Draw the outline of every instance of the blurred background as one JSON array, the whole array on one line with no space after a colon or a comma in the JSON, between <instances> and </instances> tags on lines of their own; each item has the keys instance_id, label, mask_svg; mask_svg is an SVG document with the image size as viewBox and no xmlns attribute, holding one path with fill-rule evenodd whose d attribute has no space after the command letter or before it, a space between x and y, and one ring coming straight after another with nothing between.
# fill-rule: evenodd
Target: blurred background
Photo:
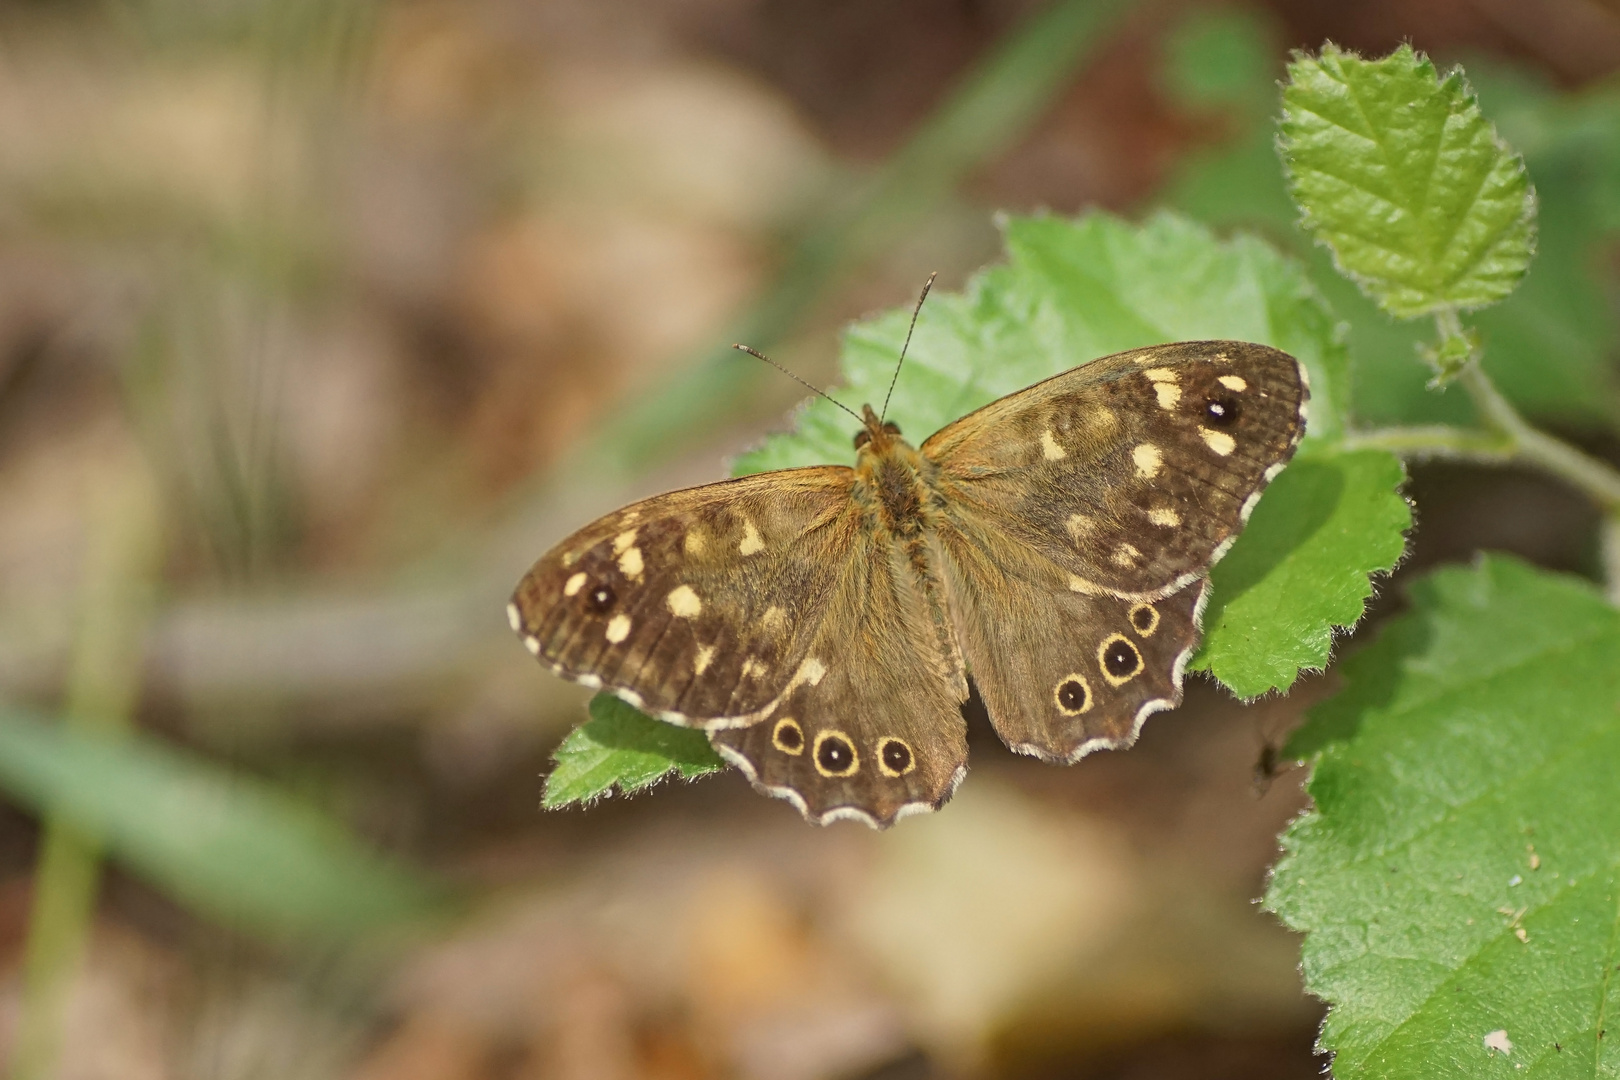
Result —
<instances>
[{"instance_id":1,"label":"blurred background","mask_svg":"<svg viewBox=\"0 0 1620 1080\"><path fill-rule=\"evenodd\" d=\"M1181 209L1220 226L1256 228L1306 261L1351 330L1361 416L1379 422L1465 416L1461 402L1423 392L1414 331L1382 321L1294 231L1269 126L1288 50L1337 43L1378 55L1404 40L1467 71L1504 135L1525 153L1542 198L1542 253L1524 290L1480 321L1503 385L1538 419L1614 458L1615 234L1620 222L1620 9L1615 0L1280 0L1244 6L1125 0L7 0L0 4L0 907L0 1051L13 1077L418 1080L1313 1077L1320 1007L1299 989L1296 942L1256 905L1279 830L1302 808L1298 770L1256 771L1334 675L1246 707L1197 678L1182 709L1154 718L1138 747L1062 770L1012 756L975 720L972 774L946 812L879 835L847 823L817 830L731 774L556 813L538 809L543 773L587 695L539 669L505 627L504 597L532 560L574 527L636 496L724 476L728 458L784 424L800 388L724 346L747 340L823 386L835 382L838 330L863 313L909 303L931 269L949 289L999 254L994 212ZM1420 527L1404 573L1490 546L1583 574L1595 566L1592 516L1581 501L1533 475L1429 466L1413 473ZM1398 582L1384 585L1373 616L1399 607Z\"/></svg>"}]
</instances>

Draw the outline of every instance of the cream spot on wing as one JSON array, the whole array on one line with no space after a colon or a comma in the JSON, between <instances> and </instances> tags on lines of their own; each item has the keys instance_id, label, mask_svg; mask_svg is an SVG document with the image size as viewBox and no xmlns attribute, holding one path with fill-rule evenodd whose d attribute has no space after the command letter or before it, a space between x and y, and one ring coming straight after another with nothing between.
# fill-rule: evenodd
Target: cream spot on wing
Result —
<instances>
[{"instance_id":1,"label":"cream spot on wing","mask_svg":"<svg viewBox=\"0 0 1620 1080\"><path fill-rule=\"evenodd\" d=\"M1181 517L1175 510L1167 508L1159 508L1148 511L1148 517L1150 522L1155 525L1170 528L1178 527L1181 523Z\"/></svg>"},{"instance_id":2,"label":"cream spot on wing","mask_svg":"<svg viewBox=\"0 0 1620 1080\"><path fill-rule=\"evenodd\" d=\"M1099 435L1104 436L1114 431L1118 426L1118 419L1113 411L1105 407L1097 407L1086 415L1086 424Z\"/></svg>"},{"instance_id":3,"label":"cream spot on wing","mask_svg":"<svg viewBox=\"0 0 1620 1080\"><path fill-rule=\"evenodd\" d=\"M1096 527L1095 520L1087 516L1079 514L1071 514L1066 521L1066 527L1072 538L1077 541L1090 534Z\"/></svg>"},{"instance_id":4,"label":"cream spot on wing","mask_svg":"<svg viewBox=\"0 0 1620 1080\"><path fill-rule=\"evenodd\" d=\"M1162 466L1162 453L1156 445L1149 443L1140 443L1133 449L1132 456L1139 475L1145 479L1151 479L1157 476Z\"/></svg>"},{"instance_id":5,"label":"cream spot on wing","mask_svg":"<svg viewBox=\"0 0 1620 1080\"><path fill-rule=\"evenodd\" d=\"M684 551L689 556L699 555L704 551L706 544L705 538L700 531L693 529L686 533L683 542Z\"/></svg>"},{"instance_id":6,"label":"cream spot on wing","mask_svg":"<svg viewBox=\"0 0 1620 1080\"><path fill-rule=\"evenodd\" d=\"M621 519L624 524L633 524L638 521L641 512L637 509L630 509L623 513Z\"/></svg>"},{"instance_id":7,"label":"cream spot on wing","mask_svg":"<svg viewBox=\"0 0 1620 1080\"><path fill-rule=\"evenodd\" d=\"M1071 591L1089 595L1101 595L1106 591L1091 581L1072 574L1068 578L1068 586Z\"/></svg>"},{"instance_id":8,"label":"cream spot on wing","mask_svg":"<svg viewBox=\"0 0 1620 1080\"><path fill-rule=\"evenodd\" d=\"M1047 429L1043 432L1041 440L1043 455L1047 460L1057 460L1066 457L1066 451L1057 442L1051 430Z\"/></svg>"},{"instance_id":9,"label":"cream spot on wing","mask_svg":"<svg viewBox=\"0 0 1620 1080\"><path fill-rule=\"evenodd\" d=\"M789 689L802 683L807 683L813 686L817 685L826 672L824 664L818 659L812 656L803 661L794 676Z\"/></svg>"},{"instance_id":10,"label":"cream spot on wing","mask_svg":"<svg viewBox=\"0 0 1620 1080\"><path fill-rule=\"evenodd\" d=\"M577 572L568 579L565 583L563 591L565 596L571 597L577 594L584 585L587 579L587 575L583 572Z\"/></svg>"},{"instance_id":11,"label":"cream spot on wing","mask_svg":"<svg viewBox=\"0 0 1620 1080\"><path fill-rule=\"evenodd\" d=\"M618 566L621 572L633 579L641 577L644 567L643 559L639 547L632 547L627 549L620 557L618 561Z\"/></svg>"},{"instance_id":12,"label":"cream spot on wing","mask_svg":"<svg viewBox=\"0 0 1620 1080\"><path fill-rule=\"evenodd\" d=\"M744 536L739 546L739 553L744 556L748 556L763 550L765 545L757 529L752 521L744 519Z\"/></svg>"},{"instance_id":13,"label":"cream spot on wing","mask_svg":"<svg viewBox=\"0 0 1620 1080\"><path fill-rule=\"evenodd\" d=\"M1143 371L1143 374L1151 380L1158 382L1176 383L1178 380L1177 374L1171 369L1165 368L1154 368Z\"/></svg>"},{"instance_id":14,"label":"cream spot on wing","mask_svg":"<svg viewBox=\"0 0 1620 1080\"><path fill-rule=\"evenodd\" d=\"M768 665L754 658L747 658L742 666L741 673L741 678L756 678L761 677L768 673L769 669Z\"/></svg>"},{"instance_id":15,"label":"cream spot on wing","mask_svg":"<svg viewBox=\"0 0 1620 1080\"><path fill-rule=\"evenodd\" d=\"M507 606L507 612L512 630L519 633L522 629L522 624L521 615L515 603L509 603Z\"/></svg>"},{"instance_id":16,"label":"cream spot on wing","mask_svg":"<svg viewBox=\"0 0 1620 1080\"><path fill-rule=\"evenodd\" d=\"M1200 428L1200 435L1212 451L1220 456L1229 456L1235 448L1236 443L1232 436L1223 432L1214 431L1207 428Z\"/></svg>"},{"instance_id":17,"label":"cream spot on wing","mask_svg":"<svg viewBox=\"0 0 1620 1080\"><path fill-rule=\"evenodd\" d=\"M525 647L534 655L539 655L541 648L541 643L537 637L529 636L524 639Z\"/></svg>"},{"instance_id":18,"label":"cream spot on wing","mask_svg":"<svg viewBox=\"0 0 1620 1080\"><path fill-rule=\"evenodd\" d=\"M577 560L578 556L578 552L567 552L562 557L561 562L564 568L571 568Z\"/></svg>"},{"instance_id":19,"label":"cream spot on wing","mask_svg":"<svg viewBox=\"0 0 1620 1080\"><path fill-rule=\"evenodd\" d=\"M1154 382L1153 387L1157 396L1158 403L1161 409L1170 410L1176 406L1181 396L1181 390L1179 386L1169 382Z\"/></svg>"},{"instance_id":20,"label":"cream spot on wing","mask_svg":"<svg viewBox=\"0 0 1620 1080\"><path fill-rule=\"evenodd\" d=\"M633 623L628 615L619 614L609 621L605 633L605 637L610 643L617 644L622 642L628 637Z\"/></svg>"},{"instance_id":21,"label":"cream spot on wing","mask_svg":"<svg viewBox=\"0 0 1620 1080\"><path fill-rule=\"evenodd\" d=\"M670 592L666 599L667 605L674 616L681 618L694 618L702 611L702 604L700 598L690 586L683 584Z\"/></svg>"},{"instance_id":22,"label":"cream spot on wing","mask_svg":"<svg viewBox=\"0 0 1620 1080\"><path fill-rule=\"evenodd\" d=\"M701 676L710 665L716 652L716 647L711 645L699 648L694 659L694 674Z\"/></svg>"},{"instance_id":23,"label":"cream spot on wing","mask_svg":"<svg viewBox=\"0 0 1620 1080\"><path fill-rule=\"evenodd\" d=\"M1238 376L1232 375L1223 375L1218 377L1217 381L1226 388L1235 392L1241 392L1247 389L1247 385L1246 380Z\"/></svg>"},{"instance_id":24,"label":"cream spot on wing","mask_svg":"<svg viewBox=\"0 0 1620 1080\"><path fill-rule=\"evenodd\" d=\"M1111 561L1116 565L1123 567L1130 567L1135 565L1141 557L1141 551L1129 543L1121 543L1111 557Z\"/></svg>"},{"instance_id":25,"label":"cream spot on wing","mask_svg":"<svg viewBox=\"0 0 1620 1080\"><path fill-rule=\"evenodd\" d=\"M762 618L762 625L766 630L774 633L779 632L786 626L786 613L783 608L773 605L767 609Z\"/></svg>"},{"instance_id":26,"label":"cream spot on wing","mask_svg":"<svg viewBox=\"0 0 1620 1080\"><path fill-rule=\"evenodd\" d=\"M632 528L617 535L613 542L613 552L615 556L621 555L634 544L637 534L637 530Z\"/></svg>"},{"instance_id":27,"label":"cream spot on wing","mask_svg":"<svg viewBox=\"0 0 1620 1080\"><path fill-rule=\"evenodd\" d=\"M1136 362L1143 367L1157 363L1158 358L1156 354L1151 352L1147 352L1136 358Z\"/></svg>"}]
</instances>

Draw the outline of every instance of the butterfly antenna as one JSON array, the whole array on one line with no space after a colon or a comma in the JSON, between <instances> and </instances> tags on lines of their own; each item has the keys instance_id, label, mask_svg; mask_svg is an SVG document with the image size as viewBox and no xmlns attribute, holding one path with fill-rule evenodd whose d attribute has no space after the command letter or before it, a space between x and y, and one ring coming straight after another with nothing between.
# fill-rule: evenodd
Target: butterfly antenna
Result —
<instances>
[{"instance_id":1,"label":"butterfly antenna","mask_svg":"<svg viewBox=\"0 0 1620 1080\"><path fill-rule=\"evenodd\" d=\"M861 416L826 393L780 364L754 349L748 346L740 344L734 344L732 348L750 355L769 364L818 395L822 397L852 416L859 422L864 423Z\"/></svg>"},{"instance_id":2,"label":"butterfly antenna","mask_svg":"<svg viewBox=\"0 0 1620 1080\"><path fill-rule=\"evenodd\" d=\"M923 287L915 308L905 340L885 398L883 408L880 415L880 420L885 419L888 405L898 378L899 373L904 361L909 344L924 302L937 276L937 271L931 274Z\"/></svg>"}]
</instances>

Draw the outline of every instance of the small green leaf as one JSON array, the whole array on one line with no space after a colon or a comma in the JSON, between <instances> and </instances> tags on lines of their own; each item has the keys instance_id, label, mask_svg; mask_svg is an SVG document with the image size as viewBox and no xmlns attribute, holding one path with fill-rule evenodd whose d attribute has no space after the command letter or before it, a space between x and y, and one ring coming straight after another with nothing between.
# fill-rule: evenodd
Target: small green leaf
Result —
<instances>
[{"instance_id":1,"label":"small green leaf","mask_svg":"<svg viewBox=\"0 0 1620 1080\"><path fill-rule=\"evenodd\" d=\"M1398 492L1404 472L1398 459L1379 450L1340 454L1323 452L1301 455L1277 479L1257 507L1239 544L1212 571L1212 598L1205 614L1206 641L1190 666L1209 671L1241 698L1289 688L1300 669L1326 667L1335 629L1356 624L1372 591L1369 575L1392 569L1404 550L1404 533L1411 525L1410 507Z\"/></svg>"},{"instance_id":2,"label":"small green leaf","mask_svg":"<svg viewBox=\"0 0 1620 1080\"><path fill-rule=\"evenodd\" d=\"M112 856L190 906L227 924L276 936L294 934L335 939L370 933L432 914L443 896L425 879L361 846L339 823L299 800L255 778L225 771L204 760L145 737L107 737L75 732L11 711L0 711L0 786L35 813L48 813L98 839Z\"/></svg>"},{"instance_id":3,"label":"small green leaf","mask_svg":"<svg viewBox=\"0 0 1620 1080\"><path fill-rule=\"evenodd\" d=\"M1392 315L1411 318L1446 309L1471 309L1493 304L1509 294L1526 272L1535 244L1535 199L1522 161L1499 138L1481 112L1459 70L1440 79L1429 60L1405 44L1384 59L1368 61L1329 44L1318 57L1299 57L1290 66L1279 142L1304 226L1331 249L1339 268Z\"/></svg>"},{"instance_id":4,"label":"small green leaf","mask_svg":"<svg viewBox=\"0 0 1620 1080\"><path fill-rule=\"evenodd\" d=\"M547 809L590 800L609 793L616 784L626 794L650 786L673 771L688 780L725 767L702 731L680 727L650 718L619 699L606 693L595 696L589 706L589 720L573 731L555 752L556 767L547 779L542 803Z\"/></svg>"},{"instance_id":5,"label":"small green leaf","mask_svg":"<svg viewBox=\"0 0 1620 1080\"><path fill-rule=\"evenodd\" d=\"M1410 588L1412 611L1389 624L1373 645L1344 662L1345 690L1316 709L1287 752L1318 755L1308 789L1315 806L1284 835L1286 855L1275 870L1266 903L1292 928L1307 933L1302 961L1308 988L1333 1004L1321 1037L1338 1080L1379 1077L1620 1076L1620 666L1620 616L1590 584L1492 556L1471 569L1442 569Z\"/></svg>"},{"instance_id":6,"label":"small green leaf","mask_svg":"<svg viewBox=\"0 0 1620 1080\"><path fill-rule=\"evenodd\" d=\"M1420 353L1435 374L1428 386L1435 388L1443 387L1459 374L1468 363L1480 354L1481 342L1478 332L1470 328L1459 328L1452 332L1448 332L1436 344L1420 346Z\"/></svg>"}]
</instances>

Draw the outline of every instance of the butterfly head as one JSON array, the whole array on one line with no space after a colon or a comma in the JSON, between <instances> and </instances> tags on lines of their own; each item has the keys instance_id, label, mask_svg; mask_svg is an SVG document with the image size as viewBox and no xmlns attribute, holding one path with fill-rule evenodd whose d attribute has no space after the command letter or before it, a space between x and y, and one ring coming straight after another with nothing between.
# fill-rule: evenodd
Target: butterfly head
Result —
<instances>
[{"instance_id":1,"label":"butterfly head","mask_svg":"<svg viewBox=\"0 0 1620 1080\"><path fill-rule=\"evenodd\" d=\"M863 427L855 434L853 442L855 449L881 455L887 452L891 445L899 439L900 429L895 423L883 421L870 405L864 405L862 412Z\"/></svg>"}]
</instances>

